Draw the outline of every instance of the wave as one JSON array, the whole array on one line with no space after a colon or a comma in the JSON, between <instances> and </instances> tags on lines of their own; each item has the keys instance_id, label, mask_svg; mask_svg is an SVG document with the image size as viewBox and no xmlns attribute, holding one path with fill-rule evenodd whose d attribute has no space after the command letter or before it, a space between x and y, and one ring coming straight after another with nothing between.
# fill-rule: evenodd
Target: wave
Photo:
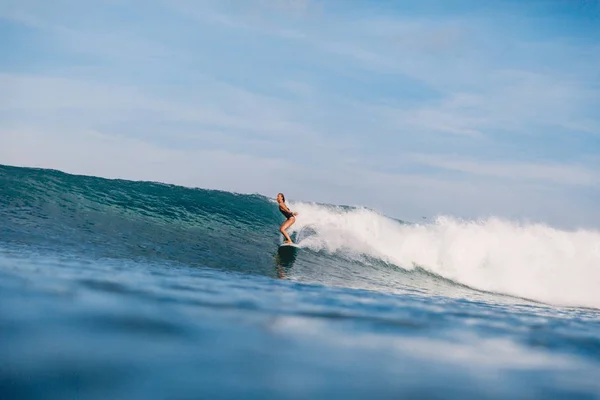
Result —
<instances>
[{"instance_id":1,"label":"wave","mask_svg":"<svg viewBox=\"0 0 600 400\"><path fill-rule=\"evenodd\" d=\"M564 231L541 224L522 224L497 218L493 218L477 221L466 221L448 217L440 217L428 224L409 224L388 218L372 210L361 208L354 209L304 203L295 203L292 208L300 213L293 228L297 233L312 232L299 240L301 245L316 251L324 251L359 260L366 255L395 265L406 270L413 270L419 267L437 275L476 289L512 295L552 304L600 308L600 292L597 287L600 280L600 232L590 230Z\"/></svg>"},{"instance_id":2,"label":"wave","mask_svg":"<svg viewBox=\"0 0 600 400\"><path fill-rule=\"evenodd\" d=\"M291 229L304 249L288 276L292 279L380 290L410 287L436 293L443 292L449 285L505 294L552 304L600 308L600 232L589 230L563 231L539 224L521 224L496 218L479 221L463 221L445 216L427 224L410 224L389 218L365 208L290 202L291 208L300 214ZM82 254L87 257L167 260L193 267L206 267L277 276L282 272L274 270L274 255L281 239L278 229L283 219L272 200L262 195L248 195L147 182L137 182L71 175L58 171L0 166L0 244L19 245Z\"/></svg>"},{"instance_id":3,"label":"wave","mask_svg":"<svg viewBox=\"0 0 600 400\"><path fill-rule=\"evenodd\" d=\"M114 258L167 260L189 265L222 268L262 274L269 273L271 258L270 251L277 242L278 212L264 196L238 194L213 190L195 189L159 183L116 180L66 174L59 171L0 166L0 240L6 244L30 246L56 251L77 252L91 258Z\"/></svg>"}]
</instances>

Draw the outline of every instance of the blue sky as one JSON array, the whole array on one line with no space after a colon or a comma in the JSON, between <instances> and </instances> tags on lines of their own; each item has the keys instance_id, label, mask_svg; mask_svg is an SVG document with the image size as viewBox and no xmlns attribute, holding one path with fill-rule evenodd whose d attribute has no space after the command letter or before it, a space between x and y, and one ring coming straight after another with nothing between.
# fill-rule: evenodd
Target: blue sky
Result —
<instances>
[{"instance_id":1,"label":"blue sky","mask_svg":"<svg viewBox=\"0 0 600 400\"><path fill-rule=\"evenodd\" d=\"M74 173L147 180L270 195L284 191L289 199L369 206L395 217L412 221L441 214L470 218L492 216L537 221L567 227L600 226L600 4L597 0L466 1L268 0L84 1L0 0L0 92L0 163L55 168Z\"/></svg>"}]
</instances>

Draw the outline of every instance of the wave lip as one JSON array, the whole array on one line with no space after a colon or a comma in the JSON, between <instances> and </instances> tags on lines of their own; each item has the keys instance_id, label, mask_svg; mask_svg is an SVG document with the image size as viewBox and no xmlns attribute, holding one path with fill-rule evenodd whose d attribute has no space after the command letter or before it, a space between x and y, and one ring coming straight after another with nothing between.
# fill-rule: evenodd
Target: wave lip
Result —
<instances>
[{"instance_id":1,"label":"wave lip","mask_svg":"<svg viewBox=\"0 0 600 400\"><path fill-rule=\"evenodd\" d=\"M600 280L600 232L592 230L564 231L541 224L522 224L497 218L492 218L476 221L465 221L450 217L440 217L428 224L406 224L386 217L372 210L361 208L351 209L296 202L292 207L301 214L292 229L299 232L309 227L313 234L301 240L301 245L312 249L343 253L347 257L373 257L410 271L418 267L461 284L480 290L506 294L556 305L600 308L600 292L597 287Z\"/></svg>"}]
</instances>

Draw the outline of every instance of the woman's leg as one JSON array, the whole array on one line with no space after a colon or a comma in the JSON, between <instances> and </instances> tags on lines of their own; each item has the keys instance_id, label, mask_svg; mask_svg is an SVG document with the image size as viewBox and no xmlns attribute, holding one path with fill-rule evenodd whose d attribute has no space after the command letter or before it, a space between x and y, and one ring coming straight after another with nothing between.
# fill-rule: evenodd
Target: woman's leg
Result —
<instances>
[{"instance_id":1,"label":"woman's leg","mask_svg":"<svg viewBox=\"0 0 600 400\"><path fill-rule=\"evenodd\" d=\"M289 235L286 231L295 221L295 217L291 217L285 221L284 222L281 226L280 228L280 232L283 234L286 239L286 242L291 243L292 243L292 241Z\"/></svg>"}]
</instances>

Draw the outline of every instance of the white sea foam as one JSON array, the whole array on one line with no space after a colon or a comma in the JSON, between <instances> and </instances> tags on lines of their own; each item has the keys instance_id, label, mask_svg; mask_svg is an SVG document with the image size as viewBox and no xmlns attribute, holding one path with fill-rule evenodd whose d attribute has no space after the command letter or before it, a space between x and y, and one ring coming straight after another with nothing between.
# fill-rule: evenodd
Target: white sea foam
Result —
<instances>
[{"instance_id":1,"label":"white sea foam","mask_svg":"<svg viewBox=\"0 0 600 400\"><path fill-rule=\"evenodd\" d=\"M600 232L591 230L564 231L541 224L523 224L495 218L478 221L464 221L448 217L441 217L430 223L413 225L404 224L367 209L347 209L303 203L294 203L292 209L300 213L292 230L306 232L306 227L315 233L300 239L301 246L332 252L342 250L346 255L355 256L368 255L410 270L418 266L444 277L477 289L508 294L558 305L581 306L600 308Z\"/></svg>"}]
</instances>

